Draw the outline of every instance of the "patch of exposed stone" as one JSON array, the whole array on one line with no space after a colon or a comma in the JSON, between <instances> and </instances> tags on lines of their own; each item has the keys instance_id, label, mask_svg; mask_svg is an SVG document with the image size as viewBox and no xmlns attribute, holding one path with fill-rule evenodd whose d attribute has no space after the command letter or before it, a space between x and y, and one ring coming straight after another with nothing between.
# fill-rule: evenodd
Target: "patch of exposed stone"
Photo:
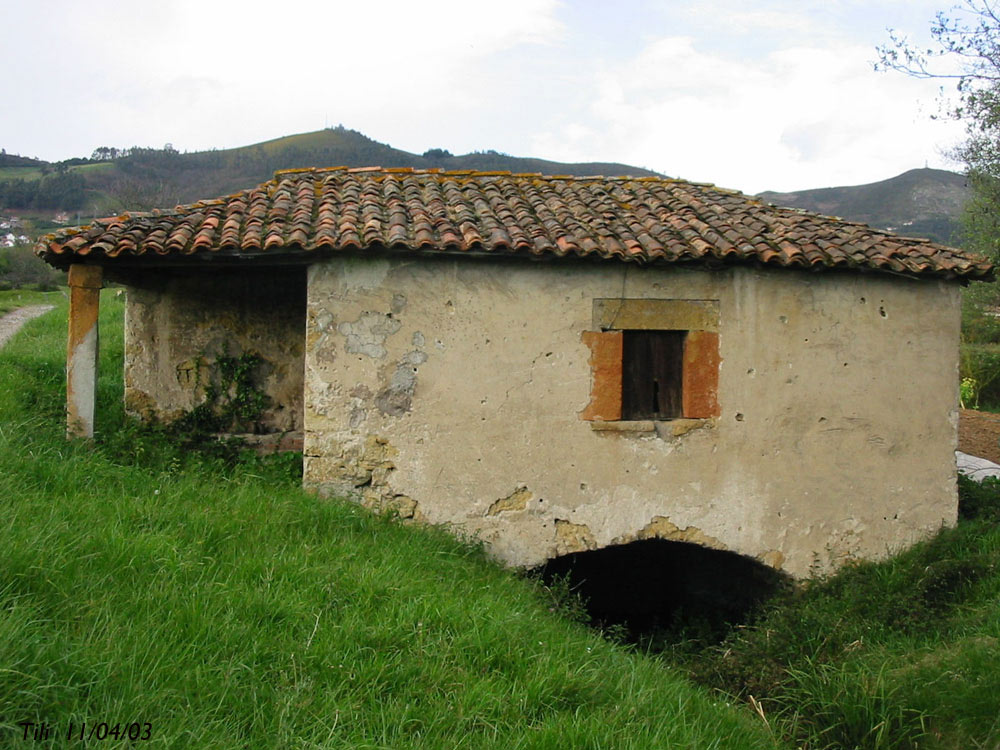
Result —
<instances>
[{"instance_id":1,"label":"patch of exposed stone","mask_svg":"<svg viewBox=\"0 0 1000 750\"><path fill-rule=\"evenodd\" d=\"M664 516L655 516L648 524L634 534L627 534L614 540L613 544L623 544L639 540L656 539L692 543L716 550L728 550L726 546L717 539L706 534L701 530L693 526L681 528Z\"/></svg>"},{"instance_id":2,"label":"patch of exposed stone","mask_svg":"<svg viewBox=\"0 0 1000 750\"><path fill-rule=\"evenodd\" d=\"M341 450L329 472L329 479L316 488L323 495L340 494L346 496L354 496L365 507L380 513L391 513L403 519L424 521L425 517L419 508L417 501L402 493L396 492L390 485L391 477L396 468L394 459L399 453L386 438L368 434L364 443L347 446Z\"/></svg>"},{"instance_id":3,"label":"patch of exposed stone","mask_svg":"<svg viewBox=\"0 0 1000 750\"><path fill-rule=\"evenodd\" d=\"M385 345L386 339L400 329L402 324L392 317L392 313L387 314L368 311L362 313L357 320L341 322L338 326L338 331L346 337L345 350L349 353L356 353L378 359L386 357L387 352Z\"/></svg>"},{"instance_id":4,"label":"patch of exposed stone","mask_svg":"<svg viewBox=\"0 0 1000 750\"><path fill-rule=\"evenodd\" d=\"M556 555L561 555L594 549L598 546L590 528L584 524L576 524L564 519L555 519L555 528Z\"/></svg>"},{"instance_id":5,"label":"patch of exposed stone","mask_svg":"<svg viewBox=\"0 0 1000 750\"><path fill-rule=\"evenodd\" d=\"M780 570L784 566L785 556L780 550L772 549L758 556L757 558L761 563L770 567L776 570Z\"/></svg>"},{"instance_id":6,"label":"patch of exposed stone","mask_svg":"<svg viewBox=\"0 0 1000 750\"><path fill-rule=\"evenodd\" d=\"M388 383L375 397L375 405L385 416L401 416L409 411L411 407L413 394L416 387L418 366L427 360L427 354L419 350L414 350L405 354L398 363Z\"/></svg>"},{"instance_id":7,"label":"patch of exposed stone","mask_svg":"<svg viewBox=\"0 0 1000 750\"><path fill-rule=\"evenodd\" d=\"M491 504L486 514L488 516L495 516L505 512L524 510L527 506L528 501L532 498L532 494L526 487L522 486L516 489L505 497L500 498Z\"/></svg>"}]
</instances>

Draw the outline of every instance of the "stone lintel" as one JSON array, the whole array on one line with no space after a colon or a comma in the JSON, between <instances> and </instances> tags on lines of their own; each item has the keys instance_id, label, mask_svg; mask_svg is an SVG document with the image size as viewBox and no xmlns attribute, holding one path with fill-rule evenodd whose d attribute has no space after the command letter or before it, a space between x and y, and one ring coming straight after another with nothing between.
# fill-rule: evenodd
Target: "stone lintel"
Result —
<instances>
[{"instance_id":1,"label":"stone lintel","mask_svg":"<svg viewBox=\"0 0 1000 750\"><path fill-rule=\"evenodd\" d=\"M593 327L600 330L672 330L717 332L719 327L719 302L714 300L656 299L606 299L598 298L593 301Z\"/></svg>"},{"instance_id":2,"label":"stone lintel","mask_svg":"<svg viewBox=\"0 0 1000 750\"><path fill-rule=\"evenodd\" d=\"M590 421L591 429L596 431L617 432L646 432L650 433L655 431L656 423L651 420L621 420L617 421Z\"/></svg>"}]
</instances>

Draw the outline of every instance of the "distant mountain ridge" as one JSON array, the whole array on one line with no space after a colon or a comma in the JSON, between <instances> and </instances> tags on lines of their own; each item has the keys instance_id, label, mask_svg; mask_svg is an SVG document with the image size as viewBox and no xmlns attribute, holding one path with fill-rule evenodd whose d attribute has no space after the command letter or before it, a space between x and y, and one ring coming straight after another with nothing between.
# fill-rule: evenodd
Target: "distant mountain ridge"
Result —
<instances>
[{"instance_id":1,"label":"distant mountain ridge","mask_svg":"<svg viewBox=\"0 0 1000 750\"><path fill-rule=\"evenodd\" d=\"M340 127L289 136L244 147L179 155L180 167L189 177L178 184L181 203L233 192L270 179L275 171L283 169L330 166L399 168L528 172L577 175L609 174L643 176L658 176L657 172L619 163L565 163L527 157L518 157L490 150L454 156L442 148L429 149L422 154L411 153L374 140L359 132Z\"/></svg>"},{"instance_id":2,"label":"distant mountain ridge","mask_svg":"<svg viewBox=\"0 0 1000 750\"><path fill-rule=\"evenodd\" d=\"M374 140L359 132L339 126L231 149L181 153L169 146L160 149L135 147L121 151L104 147L95 150L93 158L70 159L56 164L6 154L0 166L0 208L35 213L40 220L57 208L77 214L82 222L88 216L109 215L124 211L164 207L227 195L269 180L277 169L335 166L496 171L572 175L605 175L661 176L650 170L614 162L565 163L535 158L518 157L489 150L456 156L441 148L432 148L421 154L410 153Z\"/></svg>"},{"instance_id":3,"label":"distant mountain ridge","mask_svg":"<svg viewBox=\"0 0 1000 750\"><path fill-rule=\"evenodd\" d=\"M778 206L787 206L864 223L902 235L925 237L946 245L961 245L960 220L969 192L964 175L944 170L924 168L910 170L889 179L864 185L823 188L786 192L765 191L756 196Z\"/></svg>"},{"instance_id":4,"label":"distant mountain ridge","mask_svg":"<svg viewBox=\"0 0 1000 750\"><path fill-rule=\"evenodd\" d=\"M0 154L0 209L30 218L38 230L54 226L52 216L59 211L70 212L72 222L85 223L92 217L112 215L127 210L159 208L227 195L269 180L275 171L282 169L337 166L526 172L551 175L662 176L655 171L615 162L564 163L542 159L513 156L489 150L454 156L440 147L418 154L391 147L359 132L339 126L230 149L181 153L170 147L127 149L124 156L107 160L107 154L118 149L95 149L94 158L75 158L55 164L4 153ZM916 169L877 183L786 192L763 191L757 197L772 203L840 217L911 236L925 237L950 245L960 245L959 222L968 193L963 175L942 170Z\"/></svg>"}]
</instances>

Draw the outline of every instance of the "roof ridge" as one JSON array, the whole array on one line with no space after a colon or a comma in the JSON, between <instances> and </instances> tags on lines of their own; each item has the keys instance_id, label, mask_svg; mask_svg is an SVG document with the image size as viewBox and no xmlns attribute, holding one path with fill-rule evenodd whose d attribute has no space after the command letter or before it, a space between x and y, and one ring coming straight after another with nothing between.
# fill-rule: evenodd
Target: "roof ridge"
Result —
<instances>
[{"instance_id":1,"label":"roof ridge","mask_svg":"<svg viewBox=\"0 0 1000 750\"><path fill-rule=\"evenodd\" d=\"M718 187L712 183L698 182L658 175L591 175L547 174L540 172L513 172L509 170L488 170L466 169L447 170L439 167L420 168L416 167L385 167L377 165L354 167L343 165L325 167L300 167L275 170L271 179L273 181L288 176L342 172L351 173L374 173L449 176L489 177L494 176L506 176L518 178L528 177L549 180L574 181L591 181L600 180L657 182L678 183L712 188L723 192L741 194L742 192Z\"/></svg>"}]
</instances>

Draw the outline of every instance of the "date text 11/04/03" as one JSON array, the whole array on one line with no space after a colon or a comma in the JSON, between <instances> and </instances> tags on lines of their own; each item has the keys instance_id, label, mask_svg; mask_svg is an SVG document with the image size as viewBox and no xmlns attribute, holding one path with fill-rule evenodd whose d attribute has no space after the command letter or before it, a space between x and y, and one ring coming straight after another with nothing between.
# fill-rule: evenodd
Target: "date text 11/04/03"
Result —
<instances>
[{"instance_id":1,"label":"date text 11/04/03","mask_svg":"<svg viewBox=\"0 0 1000 750\"><path fill-rule=\"evenodd\" d=\"M74 739L81 740L124 740L137 741L150 740L152 736L152 728L150 723L146 722L117 723L103 722L92 723L84 722L78 725L70 721L65 737L69 741ZM23 729L22 740L44 741L53 738L56 728L46 722L21 722L16 725Z\"/></svg>"}]
</instances>

